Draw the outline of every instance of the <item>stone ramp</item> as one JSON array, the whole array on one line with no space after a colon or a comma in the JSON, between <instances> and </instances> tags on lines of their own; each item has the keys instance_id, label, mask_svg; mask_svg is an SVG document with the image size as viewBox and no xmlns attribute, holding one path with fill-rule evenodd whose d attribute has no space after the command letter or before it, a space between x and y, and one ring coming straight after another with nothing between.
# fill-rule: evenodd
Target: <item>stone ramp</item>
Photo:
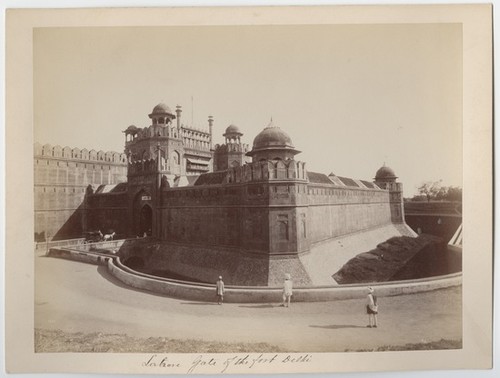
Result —
<instances>
[{"instance_id":1,"label":"stone ramp","mask_svg":"<svg viewBox=\"0 0 500 378\"><path fill-rule=\"evenodd\" d=\"M311 247L311 252L305 255L298 257L311 280L313 285L337 285L336 281L332 277L346 263L357 255L372 250L379 244L394 236L415 236L413 232L404 224L398 225L391 224L377 228L337 238L317 244Z\"/></svg>"},{"instance_id":2,"label":"stone ramp","mask_svg":"<svg viewBox=\"0 0 500 378\"><path fill-rule=\"evenodd\" d=\"M282 287L284 282L286 273L291 275L294 287L301 286L310 286L314 283L299 258L294 256L289 258L282 258L278 259L274 258L270 259L269 264L269 271L268 286L273 287Z\"/></svg>"},{"instance_id":3,"label":"stone ramp","mask_svg":"<svg viewBox=\"0 0 500 378\"><path fill-rule=\"evenodd\" d=\"M401 223L399 224L394 224L394 227L400 231L402 236L416 237L419 235L414 231L405 223Z\"/></svg>"}]
</instances>

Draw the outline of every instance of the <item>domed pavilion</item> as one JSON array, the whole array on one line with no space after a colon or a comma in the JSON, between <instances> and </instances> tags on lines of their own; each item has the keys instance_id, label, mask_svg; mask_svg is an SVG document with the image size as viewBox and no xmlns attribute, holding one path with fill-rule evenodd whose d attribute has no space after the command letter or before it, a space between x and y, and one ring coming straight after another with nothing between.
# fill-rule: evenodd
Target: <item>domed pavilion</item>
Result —
<instances>
[{"instance_id":1,"label":"domed pavilion","mask_svg":"<svg viewBox=\"0 0 500 378\"><path fill-rule=\"evenodd\" d=\"M288 160L292 158L301 151L296 150L289 135L273 123L272 118L267 127L256 136L253 142L253 149L246 154L252 157L253 161L270 160Z\"/></svg>"}]
</instances>

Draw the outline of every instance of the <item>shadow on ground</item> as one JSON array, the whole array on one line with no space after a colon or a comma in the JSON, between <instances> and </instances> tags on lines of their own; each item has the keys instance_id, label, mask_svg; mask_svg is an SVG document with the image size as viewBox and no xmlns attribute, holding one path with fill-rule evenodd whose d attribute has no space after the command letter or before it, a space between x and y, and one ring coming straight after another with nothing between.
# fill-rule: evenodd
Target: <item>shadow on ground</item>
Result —
<instances>
[{"instance_id":1,"label":"shadow on ground","mask_svg":"<svg viewBox=\"0 0 500 378\"><path fill-rule=\"evenodd\" d=\"M323 326L315 325L310 325L309 327L315 328L332 329L336 329L355 328L366 328L366 326L352 325L327 325Z\"/></svg>"},{"instance_id":2,"label":"shadow on ground","mask_svg":"<svg viewBox=\"0 0 500 378\"><path fill-rule=\"evenodd\" d=\"M186 305L218 305L218 303L214 302L182 302L179 304Z\"/></svg>"},{"instance_id":3,"label":"shadow on ground","mask_svg":"<svg viewBox=\"0 0 500 378\"><path fill-rule=\"evenodd\" d=\"M258 305L244 305L238 306L241 308L268 308L279 307L279 305L265 304L262 304Z\"/></svg>"}]
</instances>

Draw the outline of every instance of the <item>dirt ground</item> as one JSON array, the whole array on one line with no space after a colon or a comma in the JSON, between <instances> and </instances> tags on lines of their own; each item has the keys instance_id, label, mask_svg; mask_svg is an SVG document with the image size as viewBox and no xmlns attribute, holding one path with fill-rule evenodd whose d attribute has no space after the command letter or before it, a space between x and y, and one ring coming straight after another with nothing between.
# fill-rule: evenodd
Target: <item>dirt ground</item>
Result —
<instances>
[{"instance_id":1,"label":"dirt ground","mask_svg":"<svg viewBox=\"0 0 500 378\"><path fill-rule=\"evenodd\" d=\"M71 352L76 353L157 353L188 353L194 350L200 353L276 353L295 352L264 343L236 343L208 342L197 340L179 340L161 337L139 338L121 334L83 333L69 333L58 330L43 330L35 329L35 351L41 353ZM425 343L407 344L400 346L382 346L375 349L347 350L360 352L369 351L433 350L456 349L463 347L461 341L442 340Z\"/></svg>"},{"instance_id":2,"label":"dirt ground","mask_svg":"<svg viewBox=\"0 0 500 378\"><path fill-rule=\"evenodd\" d=\"M423 234L415 238L403 236L391 238L380 244L373 250L360 254L348 261L333 277L340 284L366 283L373 282L382 282L405 279L414 279L457 272L461 270L461 266L456 266L447 255L446 245L441 238L430 235ZM461 260L461 255L454 260Z\"/></svg>"},{"instance_id":3,"label":"dirt ground","mask_svg":"<svg viewBox=\"0 0 500 378\"><path fill-rule=\"evenodd\" d=\"M58 331L69 334L79 332L83 334L123 335L137 339L160 338L179 341L197 340L189 348L192 353L205 350L205 343L227 343L235 347L238 343L253 344L264 343L280 350L308 352L331 352L351 350L376 350L383 347L413 349L412 345L430 343L429 347L442 340L446 341L443 345L459 345L462 338L462 313L461 287L416 294L390 297L379 297L379 328L366 328L365 297L350 300L312 303L293 303L290 308L279 307L280 297L274 303L244 304L225 304L221 306L214 303L175 299L129 288L110 276L105 267L46 257L35 257L35 328L43 331Z\"/></svg>"}]
</instances>

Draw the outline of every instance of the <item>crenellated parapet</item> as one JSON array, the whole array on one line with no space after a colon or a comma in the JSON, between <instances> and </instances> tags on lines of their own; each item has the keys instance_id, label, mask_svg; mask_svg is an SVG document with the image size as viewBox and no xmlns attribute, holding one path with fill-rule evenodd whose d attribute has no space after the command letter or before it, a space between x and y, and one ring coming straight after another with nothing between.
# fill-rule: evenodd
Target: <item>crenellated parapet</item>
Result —
<instances>
[{"instance_id":1,"label":"crenellated parapet","mask_svg":"<svg viewBox=\"0 0 500 378\"><path fill-rule=\"evenodd\" d=\"M280 160L264 160L243 165L229 168L227 172L227 177L228 183L235 183L257 181L288 180L301 180L305 182L307 181L307 174L304 162L296 161L291 159L286 161Z\"/></svg>"},{"instance_id":2,"label":"crenellated parapet","mask_svg":"<svg viewBox=\"0 0 500 378\"><path fill-rule=\"evenodd\" d=\"M180 129L176 126L171 124L166 125L153 125L141 129L132 125L127 128L124 132L126 140L126 147L147 139L158 137L178 139L182 140L184 147L209 151L210 149L210 143L211 137L209 132L203 130L182 125Z\"/></svg>"},{"instance_id":3,"label":"crenellated parapet","mask_svg":"<svg viewBox=\"0 0 500 378\"><path fill-rule=\"evenodd\" d=\"M126 145L134 144L139 141L144 139L148 139L154 137L161 137L179 139L182 137L177 127L171 124L159 126L160 125L152 125L148 127L138 128L133 125L129 126L124 132L126 140Z\"/></svg>"},{"instance_id":4,"label":"crenellated parapet","mask_svg":"<svg viewBox=\"0 0 500 378\"><path fill-rule=\"evenodd\" d=\"M128 175L145 174L150 174L158 172L158 168L161 171L165 171L169 170L168 161L164 157L160 157L160 163L158 166L157 159L151 158L134 160L130 160L128 166Z\"/></svg>"},{"instance_id":5,"label":"crenellated parapet","mask_svg":"<svg viewBox=\"0 0 500 378\"><path fill-rule=\"evenodd\" d=\"M34 143L34 158L45 158L64 159L73 160L78 160L96 162L102 162L119 164L123 164L127 163L127 154L110 151L97 151L93 149L90 150L77 148L63 147L57 145L53 146L49 144L42 145L39 143Z\"/></svg>"},{"instance_id":6,"label":"crenellated parapet","mask_svg":"<svg viewBox=\"0 0 500 378\"><path fill-rule=\"evenodd\" d=\"M216 144L215 147L215 152L218 153L228 153L232 152L241 153L247 154L246 153L251 150L249 144L241 143L240 144L236 143L229 143L227 144L221 144L223 145Z\"/></svg>"}]
</instances>

